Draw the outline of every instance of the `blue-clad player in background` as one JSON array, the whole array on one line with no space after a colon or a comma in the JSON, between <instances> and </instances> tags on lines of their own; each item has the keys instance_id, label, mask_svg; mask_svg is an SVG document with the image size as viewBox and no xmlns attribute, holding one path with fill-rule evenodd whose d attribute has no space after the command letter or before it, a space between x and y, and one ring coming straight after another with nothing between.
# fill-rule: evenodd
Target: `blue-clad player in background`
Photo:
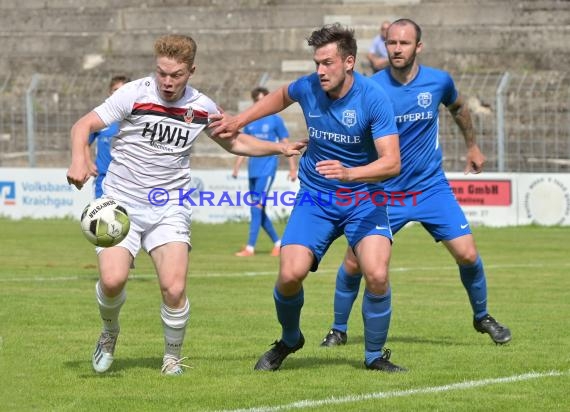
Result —
<instances>
[{"instance_id":1,"label":"blue-clad player in background","mask_svg":"<svg viewBox=\"0 0 570 412\"><path fill-rule=\"evenodd\" d=\"M440 103L446 106L462 132L467 148L465 173L480 173L485 159L476 144L470 115L466 103L456 90L453 80L447 72L417 64L416 55L422 51L421 30L416 23L408 19L400 19L391 24L386 42L391 67L373 75L372 79L381 85L393 102L400 139L401 157L401 174L385 181L384 186L387 193L409 193L402 202L396 201L389 204L388 210L391 227L394 234L410 221L420 222L434 239L443 243L458 264L460 277L467 293L473 310L473 325L478 332L487 333L496 344L504 344L511 340L511 331L488 314L486 278L483 265L467 220L456 199L445 176L442 164L442 153L438 139L439 127L438 120ZM352 250L348 248L345 258L338 271L334 299L334 324L320 345L327 347L345 344L347 340L347 324L352 305L358 294L362 270Z\"/></svg>"},{"instance_id":2,"label":"blue-clad player in background","mask_svg":"<svg viewBox=\"0 0 570 412\"><path fill-rule=\"evenodd\" d=\"M100 198L103 194L102 182L106 175L110 163L112 159L111 154L111 141L119 132L120 126L120 122L115 122L103 129L90 134L89 137L88 144L90 145L97 141L96 148L96 162L95 162L98 174L94 182L95 198ZM123 85L131 81L127 76L118 75L113 77L112 78L109 85L109 95L111 95Z\"/></svg>"},{"instance_id":3,"label":"blue-clad player in background","mask_svg":"<svg viewBox=\"0 0 570 412\"><path fill-rule=\"evenodd\" d=\"M308 45L312 46L316 72L303 77L273 92L240 114L212 123L214 135L230 137L242 127L254 120L282 110L295 102L300 103L308 129L309 143L299 163L300 189L282 239L279 274L273 292L278 321L282 329L281 339L275 342L273 348L262 355L255 366L255 370L277 370L287 356L303 347L305 341L300 329L300 315L304 300L303 281L310 271L316 271L321 259L333 241L344 234L353 249L366 281L362 310L363 314L365 343L365 364L368 369L395 372L404 369L389 361L390 350L382 350L387 337L391 313L391 295L388 273L392 237L385 207L369 201L356 202L356 192L371 194L383 190L378 182L398 174L400 169L400 155L393 109L387 97L376 83L353 71L357 47L353 31L334 23L315 30L308 39ZM338 190L354 195L350 203L338 199Z\"/></svg>"},{"instance_id":4,"label":"blue-clad player in background","mask_svg":"<svg viewBox=\"0 0 570 412\"><path fill-rule=\"evenodd\" d=\"M247 257L254 256L256 244L260 228L264 229L269 236L274 245L271 252L271 256L279 256L281 241L265 209L266 197L263 193L269 193L275 177L279 160L277 156L266 156L264 157L252 157L248 159L248 175L249 191L253 194L250 201L256 205L250 207L251 218L247 245L234 255L240 257ZM257 120L245 126L244 133L251 135L262 140L288 142L289 133L282 118L278 115L274 114ZM267 88L257 87L251 91L251 96L254 103L260 100L270 93ZM297 173L295 159L288 157L290 181L296 181ZM237 178L240 167L245 157L237 156L232 173L233 178Z\"/></svg>"}]
</instances>

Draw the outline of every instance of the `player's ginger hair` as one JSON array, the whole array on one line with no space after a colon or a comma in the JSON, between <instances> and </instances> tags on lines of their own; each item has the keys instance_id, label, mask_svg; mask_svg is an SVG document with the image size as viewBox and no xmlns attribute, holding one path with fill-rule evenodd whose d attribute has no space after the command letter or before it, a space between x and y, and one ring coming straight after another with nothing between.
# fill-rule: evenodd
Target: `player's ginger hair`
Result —
<instances>
[{"instance_id":1,"label":"player's ginger hair","mask_svg":"<svg viewBox=\"0 0 570 412\"><path fill-rule=\"evenodd\" d=\"M196 43L192 37L184 35L174 34L170 34L159 37L154 44L155 57L165 57L173 59L179 62L186 63L189 69L193 68L197 47Z\"/></svg>"}]
</instances>

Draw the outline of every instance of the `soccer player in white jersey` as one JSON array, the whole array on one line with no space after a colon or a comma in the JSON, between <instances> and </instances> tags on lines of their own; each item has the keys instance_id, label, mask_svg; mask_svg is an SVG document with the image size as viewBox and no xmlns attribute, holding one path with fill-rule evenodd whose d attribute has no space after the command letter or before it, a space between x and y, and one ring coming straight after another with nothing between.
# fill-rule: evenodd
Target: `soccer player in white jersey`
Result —
<instances>
[{"instance_id":1,"label":"soccer player in white jersey","mask_svg":"<svg viewBox=\"0 0 570 412\"><path fill-rule=\"evenodd\" d=\"M458 265L459 276L469 298L473 314L473 325L476 331L489 335L496 344L505 344L511 340L511 333L509 329L495 320L488 312L487 292L485 271L468 222L452 191L443 169L441 147L439 143L439 105L445 105L462 132L467 149L465 173L480 173L485 159L476 143L470 115L464 99L458 94L451 76L445 71L417 64L416 55L422 51L421 28L410 19L401 19L392 23L388 30L386 42L390 63L390 67L375 74L372 79L382 87L393 102L400 139L401 157L401 174L385 181L385 191L390 195L399 194L399 200L388 205L390 224L394 235L410 221L420 222L436 242L442 242ZM339 267L334 298L334 319L332 327L321 343L325 347L343 345L347 340L347 323L353 303L357 296L361 277L359 264L349 247L344 261Z\"/></svg>"},{"instance_id":2,"label":"soccer player in white jersey","mask_svg":"<svg viewBox=\"0 0 570 412\"><path fill-rule=\"evenodd\" d=\"M344 234L363 269L366 285L362 308L364 327L364 362L367 369L388 372L398 372L404 369L390 362L390 351L382 348L387 339L391 313L391 294L388 276L388 265L391 253L391 233L385 206L371 200L372 194L382 192L381 181L398 174L400 169L400 156L397 130L391 103L377 84L354 71L357 46L353 31L334 23L314 31L308 39L308 45L313 47L313 58L317 71L271 93L242 113L211 124L215 133L234 133L244 125L254 120L282 110L295 102L299 103L303 111L309 135L309 145L299 163L300 189L283 235L279 272L273 293L278 320L282 329L281 339L275 342L274 347L262 355L255 366L255 370L277 370L288 355L302 348L305 341L300 329L300 315L304 300L303 281L310 271L316 271L319 263L333 241Z\"/></svg>"},{"instance_id":3,"label":"soccer player in white jersey","mask_svg":"<svg viewBox=\"0 0 570 412\"><path fill-rule=\"evenodd\" d=\"M212 100L187 84L195 69L194 63L196 44L192 37L181 35L166 35L157 39L154 45L156 64L154 75L131 82L108 98L105 102L78 120L71 129L72 158L66 179L79 189L96 173L88 148L88 135L117 121L121 122L119 134L112 141L112 159L104 184L104 196L116 199L127 208L131 222L129 234L119 245L105 249L97 248L100 277L95 290L103 325L103 329L92 358L93 369L97 372L106 372L112 364L119 331L119 312L126 299L125 287L130 269L141 247L149 253L157 272L162 298L160 313L164 329L165 347L161 372L166 375L182 374L183 359L181 351L190 312L190 305L186 295L186 279L190 246L191 207L185 196L190 188L190 151L194 142L205 129L210 115L220 113ZM237 155L258 156L281 154L289 156L299 154L306 142L286 143L264 142L247 135L241 134L231 139L209 136L225 149Z\"/></svg>"}]
</instances>

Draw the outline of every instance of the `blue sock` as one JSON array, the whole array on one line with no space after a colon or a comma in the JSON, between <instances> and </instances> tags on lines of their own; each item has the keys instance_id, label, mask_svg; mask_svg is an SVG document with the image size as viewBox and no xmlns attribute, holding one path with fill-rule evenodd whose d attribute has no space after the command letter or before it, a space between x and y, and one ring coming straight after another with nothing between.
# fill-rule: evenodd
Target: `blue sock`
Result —
<instances>
[{"instance_id":1,"label":"blue sock","mask_svg":"<svg viewBox=\"0 0 570 412\"><path fill-rule=\"evenodd\" d=\"M347 331L347 324L353 304L357 297L359 291L360 283L362 276L360 273L353 276L347 274L343 264L341 264L337 272L335 293L334 298L334 321L332 328L345 332Z\"/></svg>"},{"instance_id":2,"label":"blue sock","mask_svg":"<svg viewBox=\"0 0 570 412\"><path fill-rule=\"evenodd\" d=\"M255 206L250 207L251 220L250 225L248 245L255 247L261 225L261 218L262 210Z\"/></svg>"},{"instance_id":3,"label":"blue sock","mask_svg":"<svg viewBox=\"0 0 570 412\"><path fill-rule=\"evenodd\" d=\"M297 294L290 296L284 296L278 292L276 288L275 288L273 293L278 320L282 327L282 339L287 346L292 347L296 345L300 338L300 315L304 300L304 292L302 288Z\"/></svg>"},{"instance_id":4,"label":"blue sock","mask_svg":"<svg viewBox=\"0 0 570 412\"><path fill-rule=\"evenodd\" d=\"M475 319L478 320L488 314L487 309L487 291L485 274L483 264L481 259L478 255L476 262L472 265L469 266L459 265L459 269L461 280L466 290L472 307Z\"/></svg>"},{"instance_id":5,"label":"blue sock","mask_svg":"<svg viewBox=\"0 0 570 412\"><path fill-rule=\"evenodd\" d=\"M267 215L264 209L261 212L261 224L263 228L269 236L270 237L272 242L274 243L278 241L279 237L277 233L274 228L270 219Z\"/></svg>"},{"instance_id":6,"label":"blue sock","mask_svg":"<svg viewBox=\"0 0 570 412\"><path fill-rule=\"evenodd\" d=\"M375 295L366 289L363 296L362 313L364 324L365 352L365 361L368 366L376 359L382 356L382 349L387 339L388 331L390 323L391 313L391 289L384 295Z\"/></svg>"}]
</instances>

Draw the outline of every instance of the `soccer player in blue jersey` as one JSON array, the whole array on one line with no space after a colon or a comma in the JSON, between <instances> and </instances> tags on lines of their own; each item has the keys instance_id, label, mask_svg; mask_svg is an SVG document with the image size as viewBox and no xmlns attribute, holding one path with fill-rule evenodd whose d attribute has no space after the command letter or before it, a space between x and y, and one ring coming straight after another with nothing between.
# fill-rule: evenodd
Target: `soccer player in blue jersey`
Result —
<instances>
[{"instance_id":1,"label":"soccer player in blue jersey","mask_svg":"<svg viewBox=\"0 0 570 412\"><path fill-rule=\"evenodd\" d=\"M400 167L398 137L392 106L380 87L373 81L353 71L357 49L353 31L336 23L315 30L308 39L308 45L312 46L316 72L303 77L273 92L237 116L215 121L211 124L216 136L229 138L242 127L254 120L282 110L295 102L299 103L303 111L309 137L308 146L299 163L300 188L282 239L279 274L273 291L277 317L282 329L281 339L275 342L273 348L262 355L255 366L255 370L277 370L287 356L303 347L305 340L300 328L300 315L304 300L303 281L310 271L316 271L320 261L333 241L345 234L365 277L366 287L362 306L365 343L365 364L368 369L394 372L404 370L390 361L390 350L382 350L387 338L391 312L391 294L388 275L388 266L391 253L391 233L385 207L364 198L383 190L380 181L398 174Z\"/></svg>"},{"instance_id":2,"label":"soccer player in blue jersey","mask_svg":"<svg viewBox=\"0 0 570 412\"><path fill-rule=\"evenodd\" d=\"M269 236L274 245L270 256L279 257L281 241L270 219L265 210L267 196L263 195L270 191L278 166L278 156L267 156L265 157L251 157L248 161L248 174L249 192L252 193L250 211L251 217L248 242L244 249L234 254L239 257L247 257L254 256L256 243L261 226ZM261 140L288 142L289 134L283 120L279 115L274 114L252 122L244 127L244 133L251 135ZM251 96L254 103L260 100L269 93L268 89L261 87L256 87L251 91ZM288 158L289 166L289 177L292 181L296 180L297 173L295 160L291 157ZM233 178L237 178L240 167L245 157L237 156L232 173Z\"/></svg>"},{"instance_id":3,"label":"soccer player in blue jersey","mask_svg":"<svg viewBox=\"0 0 570 412\"><path fill-rule=\"evenodd\" d=\"M388 208L390 224L394 234L410 221L420 222L436 241L441 241L458 264L460 278L469 298L473 312L473 324L476 331L489 334L494 343L503 344L511 341L511 334L508 328L500 324L488 314L486 279L482 261L479 255L467 220L454 196L442 167L442 152L438 140L438 117L440 104L445 105L462 132L467 148L465 173L480 173L485 160L476 143L470 115L465 102L456 90L453 80L447 72L418 64L415 57L422 51L421 30L416 23L408 19L400 19L391 24L386 42L391 67L373 75L372 79L381 85L393 102L400 139L401 157L401 174L385 181L384 186L388 195L399 195L401 200L390 202ZM334 324L320 345L327 347L345 344L347 340L347 323L353 303L357 296L363 269L349 247L345 259L338 270L334 300Z\"/></svg>"},{"instance_id":4,"label":"soccer player in blue jersey","mask_svg":"<svg viewBox=\"0 0 570 412\"><path fill-rule=\"evenodd\" d=\"M111 154L111 139L118 134L120 126L120 122L115 122L103 129L90 134L89 137L88 144L90 145L97 141L96 150L96 160L97 176L94 182L95 198L100 198L103 194L102 182L106 175L110 163L112 159ZM128 77L120 75L112 78L109 85L109 94L111 95L123 85L131 80Z\"/></svg>"}]
</instances>

